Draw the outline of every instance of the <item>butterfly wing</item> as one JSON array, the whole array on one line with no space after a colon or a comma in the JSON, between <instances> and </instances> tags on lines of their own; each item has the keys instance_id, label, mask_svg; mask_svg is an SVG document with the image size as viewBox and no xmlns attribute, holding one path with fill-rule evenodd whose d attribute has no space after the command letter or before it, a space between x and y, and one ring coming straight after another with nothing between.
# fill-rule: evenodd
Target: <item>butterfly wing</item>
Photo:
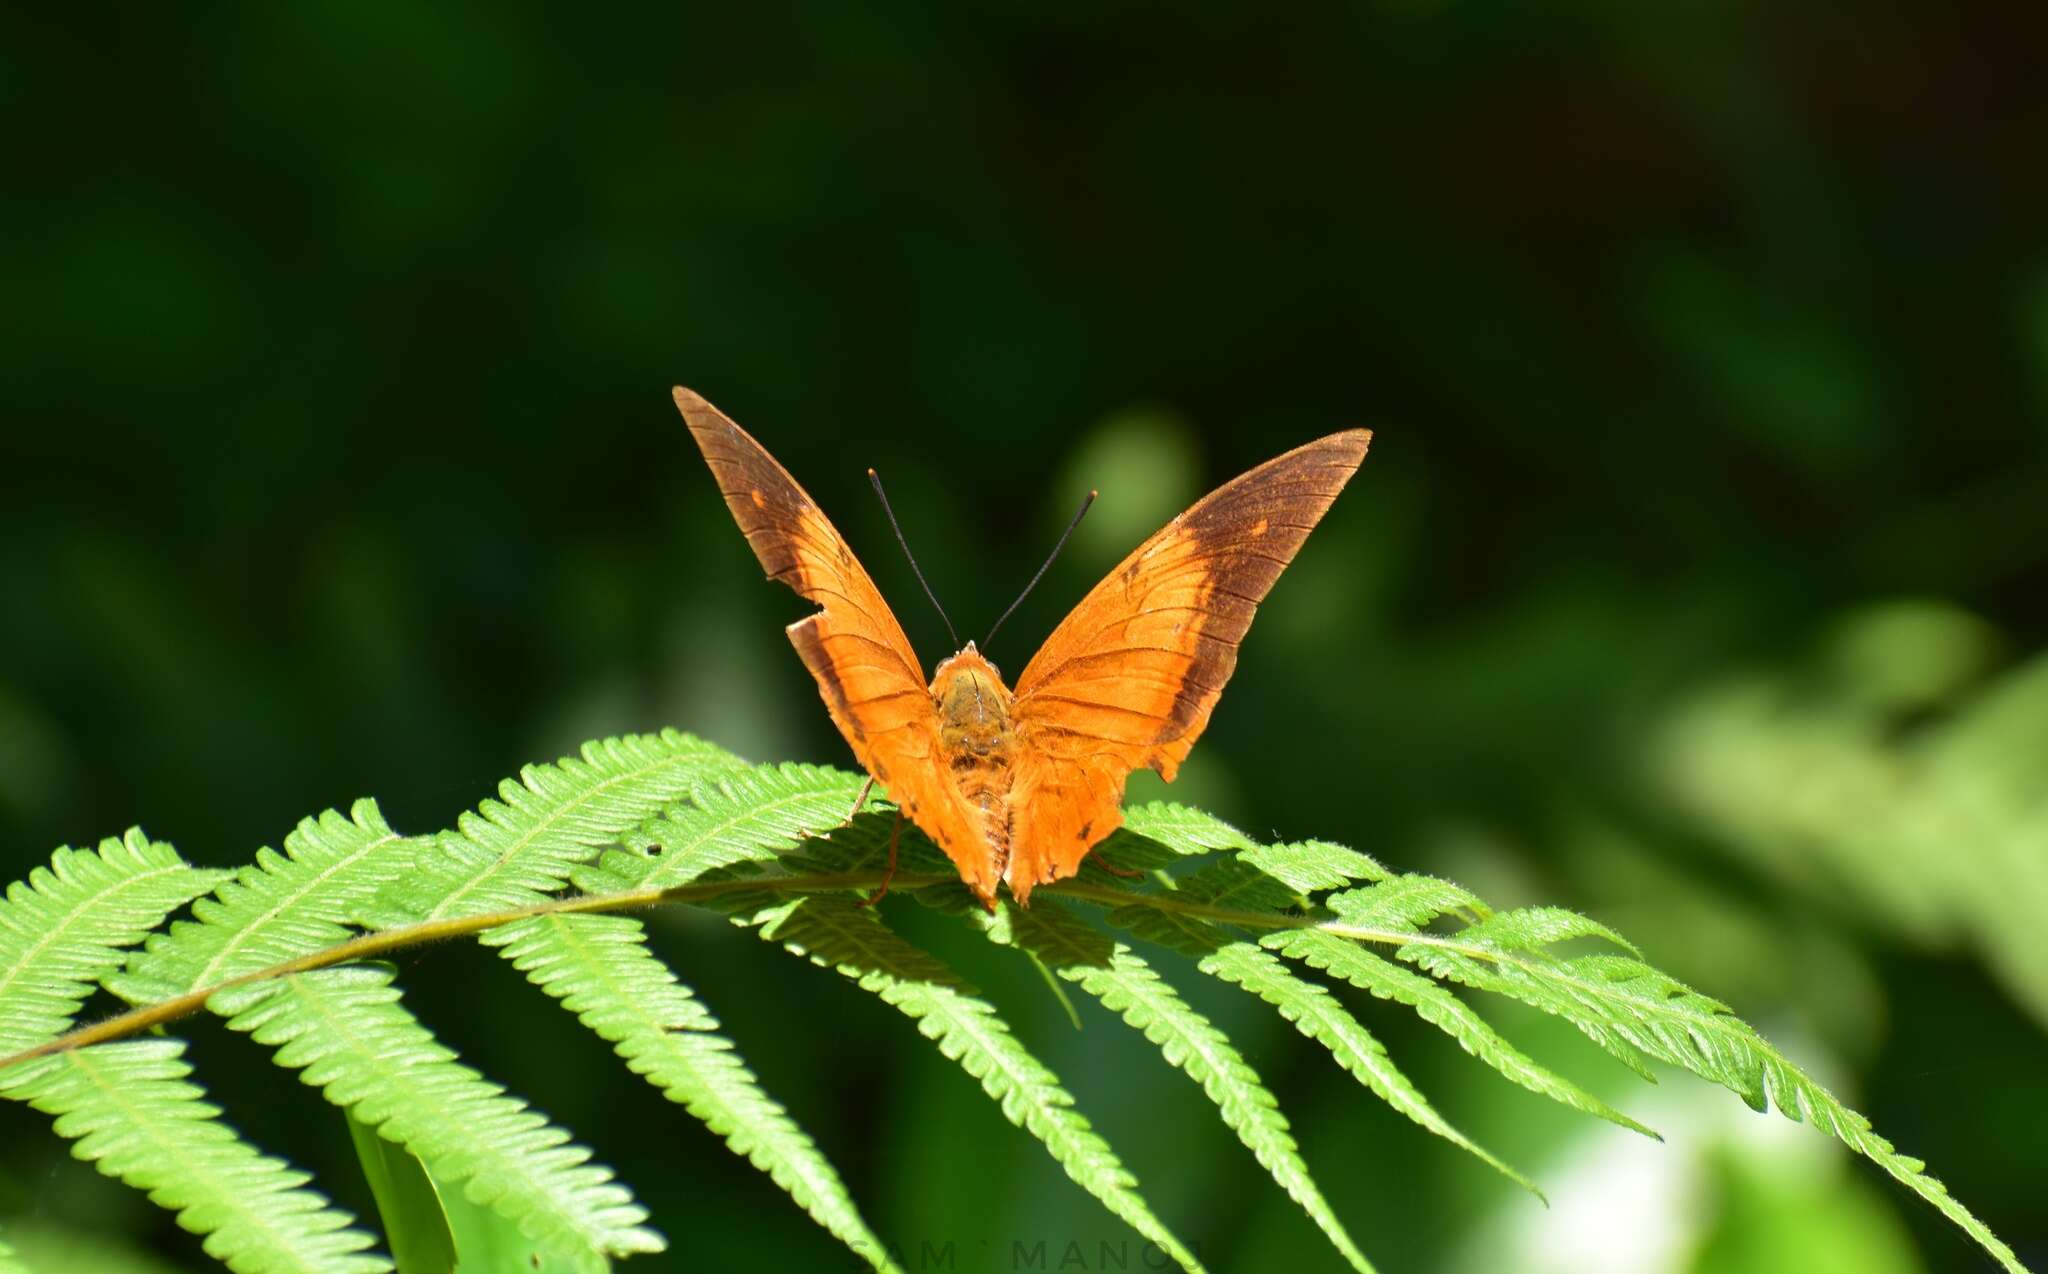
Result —
<instances>
[{"instance_id":1,"label":"butterfly wing","mask_svg":"<svg viewBox=\"0 0 2048 1274\"><path fill-rule=\"evenodd\" d=\"M787 627L788 635L818 685L832 719L866 770L885 786L902 809L953 858L970 885L992 894L997 876L978 813L964 802L937 762L939 721L917 659L896 618L844 539L792 477L754 438L696 393L678 387L674 399L715 476L726 503L769 577L783 582L823 609Z\"/></svg>"},{"instance_id":2,"label":"butterfly wing","mask_svg":"<svg viewBox=\"0 0 2048 1274\"><path fill-rule=\"evenodd\" d=\"M1084 598L1039 650L1016 682L1012 711L1019 741L1007 883L1021 901L1033 886L1072 876L1089 849L1119 825L1125 778L1135 769L1148 766L1170 781L1205 726L1236 661L1237 649L1260 602L1364 458L1371 434L1355 429L1332 435L1283 454L1214 490L1145 542Z\"/></svg>"}]
</instances>

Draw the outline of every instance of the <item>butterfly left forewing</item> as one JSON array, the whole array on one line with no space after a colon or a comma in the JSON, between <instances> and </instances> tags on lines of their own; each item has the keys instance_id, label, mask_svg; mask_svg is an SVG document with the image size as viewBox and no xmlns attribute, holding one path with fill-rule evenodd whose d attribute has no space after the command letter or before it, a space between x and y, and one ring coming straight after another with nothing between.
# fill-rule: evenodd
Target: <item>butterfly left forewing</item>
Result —
<instances>
[{"instance_id":1,"label":"butterfly left forewing","mask_svg":"<svg viewBox=\"0 0 2048 1274\"><path fill-rule=\"evenodd\" d=\"M914 651L889 607L843 538L793 478L754 438L696 393L678 387L674 398L715 477L731 512L765 570L822 609L789 626L787 633L818 685L832 719L866 770L885 786L900 808L950 856L976 894L992 898L999 876L979 810L965 802L940 760L939 721Z\"/></svg>"},{"instance_id":2,"label":"butterfly left forewing","mask_svg":"<svg viewBox=\"0 0 2048 1274\"><path fill-rule=\"evenodd\" d=\"M1235 665L1237 648L1263 598L1365 456L1371 433L1355 429L1323 438L1282 455L1217 488L1144 543L1089 593L1047 640L1016 682L1012 712L1018 738L1007 883L1022 901L1034 886L1072 875L1089 849L1120 824L1123 789L1130 771L1148 766L1170 780L1202 731Z\"/></svg>"}]
</instances>

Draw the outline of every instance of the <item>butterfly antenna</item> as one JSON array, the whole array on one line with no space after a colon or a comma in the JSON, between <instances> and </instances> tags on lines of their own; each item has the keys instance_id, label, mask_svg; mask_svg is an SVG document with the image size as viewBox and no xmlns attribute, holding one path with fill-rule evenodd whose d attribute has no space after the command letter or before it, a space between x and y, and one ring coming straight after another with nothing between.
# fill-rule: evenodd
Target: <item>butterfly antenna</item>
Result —
<instances>
[{"instance_id":1,"label":"butterfly antenna","mask_svg":"<svg viewBox=\"0 0 2048 1274\"><path fill-rule=\"evenodd\" d=\"M1056 543L1048 557L1019 595L991 627L981 644L985 649L999 628L1021 604L1045 574L1100 493L1092 489L1084 499Z\"/></svg>"},{"instance_id":2,"label":"butterfly antenna","mask_svg":"<svg viewBox=\"0 0 2048 1274\"><path fill-rule=\"evenodd\" d=\"M956 650L960 645L957 633L918 566L896 519L876 470L869 467L868 476L889 520L894 533L918 582L945 624Z\"/></svg>"}]
</instances>

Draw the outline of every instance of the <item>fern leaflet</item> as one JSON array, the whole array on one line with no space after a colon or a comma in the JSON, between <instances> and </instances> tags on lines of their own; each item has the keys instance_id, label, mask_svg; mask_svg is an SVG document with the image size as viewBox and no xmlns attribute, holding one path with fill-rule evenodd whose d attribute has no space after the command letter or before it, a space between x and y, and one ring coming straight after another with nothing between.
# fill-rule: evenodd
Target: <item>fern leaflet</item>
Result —
<instances>
[{"instance_id":1,"label":"fern leaflet","mask_svg":"<svg viewBox=\"0 0 2048 1274\"><path fill-rule=\"evenodd\" d=\"M1201 855L1213 851L1236 851L1256 848L1256 843L1237 828L1201 810L1165 801L1156 801L1124 810L1123 827L1135 834L1183 856Z\"/></svg>"},{"instance_id":2,"label":"fern leaflet","mask_svg":"<svg viewBox=\"0 0 2048 1274\"><path fill-rule=\"evenodd\" d=\"M1341 979L1377 997L1413 1007L1419 1016L1452 1037L1469 1053L1525 1089L1659 1140L1658 1134L1567 1079L1535 1062L1504 1038L1448 988L1360 945L1317 930L1293 929L1266 936L1262 945Z\"/></svg>"},{"instance_id":3,"label":"fern leaflet","mask_svg":"<svg viewBox=\"0 0 2048 1274\"><path fill-rule=\"evenodd\" d=\"M585 744L580 757L524 768L518 782L506 780L496 799L459 818L457 830L437 836L409 874L386 885L369 917L383 925L492 913L538 903L562 887L572 870L672 801L684 796L705 773L741 764L732 754L683 732L668 730L659 735L634 735Z\"/></svg>"},{"instance_id":4,"label":"fern leaflet","mask_svg":"<svg viewBox=\"0 0 2048 1274\"><path fill-rule=\"evenodd\" d=\"M121 839L105 839L96 851L59 848L47 868L37 868L26 881L11 885L0 907L0 1057L55 1039L67 1028L96 982L121 964L120 950L142 940L167 914L207 890L228 873L189 868L169 845L151 841L137 828Z\"/></svg>"},{"instance_id":5,"label":"fern leaflet","mask_svg":"<svg viewBox=\"0 0 2048 1274\"><path fill-rule=\"evenodd\" d=\"M1865 1119L1796 1067L1726 1007L1632 957L1600 954L1557 959L1536 949L1541 943L1523 941L1542 931L1576 932L1572 925L1554 924L1507 930L1481 924L1450 938L1409 943L1396 953L1439 977L1510 996L1570 1022L1609 1054L1650 1076L1645 1056L1671 1064L1730 1089L1759 1113L1774 1105L1785 1116L1836 1137L1939 1210L1993 1255L2010 1274L2025 1274L2015 1254L1925 1170L1923 1162L1900 1153Z\"/></svg>"},{"instance_id":6,"label":"fern leaflet","mask_svg":"<svg viewBox=\"0 0 2048 1274\"><path fill-rule=\"evenodd\" d=\"M333 810L305 820L284 840L284 854L260 848L254 864L238 871L211 896L194 904L194 920L173 922L168 933L153 935L125 972L108 979L109 988L134 1003L165 999L337 944L352 935L345 923L379 888L408 869L418 846L387 827L373 800L357 801L348 818Z\"/></svg>"},{"instance_id":7,"label":"fern leaflet","mask_svg":"<svg viewBox=\"0 0 2048 1274\"><path fill-rule=\"evenodd\" d=\"M1295 976L1275 955L1205 922L1140 906L1125 906L1111 913L1110 921L1144 938L1195 957L1201 971L1243 988L1274 1006L1300 1033L1324 1046L1340 1066L1383 1100L1421 1126L1466 1150L1541 1198L1533 1182L1450 1125L1394 1063L1384 1047L1326 988Z\"/></svg>"},{"instance_id":8,"label":"fern leaflet","mask_svg":"<svg viewBox=\"0 0 2048 1274\"><path fill-rule=\"evenodd\" d=\"M762 936L824 967L834 969L913 1019L922 1033L977 1079L1011 1122L1023 1127L1046 1146L1068 1175L1185 1270L1200 1271L1196 1257L1160 1222L1136 1191L1136 1181L1104 1140L1091 1127L1051 1071L1021 1044L991 1006L967 990L946 967L887 928L873 910L839 895L796 898L743 918L745 923L759 926Z\"/></svg>"},{"instance_id":9,"label":"fern leaflet","mask_svg":"<svg viewBox=\"0 0 2048 1274\"><path fill-rule=\"evenodd\" d=\"M628 1066L692 1113L770 1177L829 1232L884 1271L897 1269L881 1241L863 1222L842 1180L812 1141L764 1091L718 1030L718 1022L646 947L640 922L620 917L548 915L490 930L483 938L550 995L557 998L589 1028L613 1044Z\"/></svg>"},{"instance_id":10,"label":"fern leaflet","mask_svg":"<svg viewBox=\"0 0 2048 1274\"><path fill-rule=\"evenodd\" d=\"M1475 895L1453 883L1422 874L1404 873L1364 887L1332 893L1323 902L1349 925L1394 935L1416 931L1439 917L1451 913L1488 915L1492 914Z\"/></svg>"},{"instance_id":11,"label":"fern leaflet","mask_svg":"<svg viewBox=\"0 0 2048 1274\"><path fill-rule=\"evenodd\" d=\"M392 1269L384 1258L366 1252L372 1239L351 1227L352 1219L303 1186L308 1176L252 1148L224 1123L196 1085L190 1084L181 1040L147 1040L98 1045L37 1058L0 1072L0 1093L55 1116L55 1131L78 1142L73 1152L106 1174L148 1192L153 1202L176 1212L180 1226L204 1236L207 1252L243 1274L365 1274Z\"/></svg>"},{"instance_id":12,"label":"fern leaflet","mask_svg":"<svg viewBox=\"0 0 2048 1274\"><path fill-rule=\"evenodd\" d=\"M645 887L666 888L688 883L709 871L743 862L769 860L844 822L863 780L844 771L793 763L730 769L706 776L693 790L691 803L678 805L640 829L640 838L661 847L661 855L635 874L633 882Z\"/></svg>"},{"instance_id":13,"label":"fern leaflet","mask_svg":"<svg viewBox=\"0 0 2048 1274\"><path fill-rule=\"evenodd\" d=\"M468 1197L510 1218L535 1239L572 1253L586 1251L621 1255L662 1249L661 1237L640 1225L646 1215L606 1168L588 1163L591 1154L543 1116L459 1062L403 1007L387 966L353 965L295 975L216 994L213 1008L230 1016L229 1026L277 1049L276 1060L363 1122L428 1162L442 1181L463 1182Z\"/></svg>"},{"instance_id":14,"label":"fern leaflet","mask_svg":"<svg viewBox=\"0 0 2048 1274\"><path fill-rule=\"evenodd\" d=\"M1304 1210L1355 1270L1370 1274L1373 1267L1357 1247L1313 1181L1274 1096L1223 1033L1192 1007L1133 951L1056 907L1043 906L1026 910L1006 908L991 935L1031 953L1061 977L1080 986L1160 1048L1167 1061L1199 1083L1225 1121L1270 1175Z\"/></svg>"}]
</instances>

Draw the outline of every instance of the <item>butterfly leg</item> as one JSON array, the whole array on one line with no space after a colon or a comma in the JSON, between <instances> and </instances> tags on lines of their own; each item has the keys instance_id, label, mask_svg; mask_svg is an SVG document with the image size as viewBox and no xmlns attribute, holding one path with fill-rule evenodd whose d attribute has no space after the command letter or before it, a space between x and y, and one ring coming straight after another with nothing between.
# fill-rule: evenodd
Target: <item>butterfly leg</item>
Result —
<instances>
[{"instance_id":1,"label":"butterfly leg","mask_svg":"<svg viewBox=\"0 0 2048 1274\"><path fill-rule=\"evenodd\" d=\"M864 783L844 820L839 826L843 828L851 824L853 820L863 809L876 783L874 777L870 774Z\"/></svg>"},{"instance_id":2,"label":"butterfly leg","mask_svg":"<svg viewBox=\"0 0 2048 1274\"><path fill-rule=\"evenodd\" d=\"M1149 874L1141 869L1124 868L1112 864L1098 856L1095 861L1097 866L1114 876L1127 879L1140 879L1145 877Z\"/></svg>"},{"instance_id":3,"label":"butterfly leg","mask_svg":"<svg viewBox=\"0 0 2048 1274\"><path fill-rule=\"evenodd\" d=\"M871 906L877 903L886 895L897 868L899 839L903 818L899 810L892 825L887 863L882 883L874 893L863 899L860 905Z\"/></svg>"}]
</instances>

